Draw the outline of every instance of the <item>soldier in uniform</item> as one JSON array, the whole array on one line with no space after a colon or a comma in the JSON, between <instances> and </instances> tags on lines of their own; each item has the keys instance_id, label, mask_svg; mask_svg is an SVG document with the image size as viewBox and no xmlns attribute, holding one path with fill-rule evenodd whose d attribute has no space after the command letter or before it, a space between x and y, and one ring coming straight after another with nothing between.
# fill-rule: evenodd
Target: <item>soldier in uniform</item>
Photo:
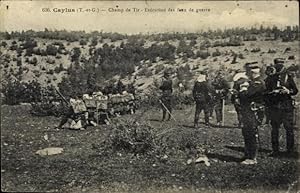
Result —
<instances>
[{"instance_id":1,"label":"soldier in uniform","mask_svg":"<svg viewBox=\"0 0 300 193\"><path fill-rule=\"evenodd\" d=\"M170 71L165 71L162 79L162 83L160 87L159 88L162 92L161 98L160 100L162 108L163 114L162 120L163 122L166 118L166 114L168 114L168 116L167 120L169 121L171 117L172 109L172 94L173 92L172 83L173 85L172 80L170 76L171 75Z\"/></svg>"},{"instance_id":2,"label":"soldier in uniform","mask_svg":"<svg viewBox=\"0 0 300 193\"><path fill-rule=\"evenodd\" d=\"M268 85L271 85L273 81L276 71L275 67L272 65L267 65L266 68L265 73L267 76L265 80L265 84L267 88ZM265 115L266 119L265 124L269 124L270 122L270 116L271 110L272 110L270 106L271 106L271 104L269 99L270 98L266 96L265 99Z\"/></svg>"},{"instance_id":3,"label":"soldier in uniform","mask_svg":"<svg viewBox=\"0 0 300 193\"><path fill-rule=\"evenodd\" d=\"M217 121L217 125L221 125L222 121L223 101L225 100L228 93L229 89L230 88L228 83L221 72L218 72L217 75L212 83L212 85L215 91L214 94L214 98L215 104L214 102L215 108L216 117Z\"/></svg>"},{"instance_id":4,"label":"soldier in uniform","mask_svg":"<svg viewBox=\"0 0 300 193\"><path fill-rule=\"evenodd\" d=\"M243 126L242 128L242 132L244 139L245 149L244 156L244 160L240 163L248 165L256 164L257 162L256 158L257 154L258 138L258 127L262 122L264 112L263 111L263 107L264 99L263 95L265 91L265 86L263 82L260 78L260 68L256 64L257 62L253 63L247 63L245 66L246 70L246 74L249 78L249 79L240 84L238 96L240 101L241 108L243 109L241 112L242 118L241 116Z\"/></svg>"},{"instance_id":5,"label":"soldier in uniform","mask_svg":"<svg viewBox=\"0 0 300 193\"><path fill-rule=\"evenodd\" d=\"M274 66L276 70L276 74L273 75L267 85L266 84L267 90L267 100L269 104L270 111L270 115L272 130L271 134L272 140L272 148L273 152L272 152L271 156L279 156L279 128L282 123L286 131L286 143L287 153L291 154L295 153L294 140L294 128L293 124L294 110L293 100L292 96L297 94L298 90L292 76L287 72L284 66L284 59L280 58L276 58L274 61Z\"/></svg>"},{"instance_id":6,"label":"soldier in uniform","mask_svg":"<svg viewBox=\"0 0 300 193\"><path fill-rule=\"evenodd\" d=\"M207 78L205 74L200 74L195 83L193 89L193 97L196 103L196 108L194 122L194 127L197 128L198 128L198 122L200 114L203 109L204 113L205 119L205 123L208 127L209 125L209 115L210 111L209 105L209 101L211 101L210 92L209 86L207 82Z\"/></svg>"},{"instance_id":7,"label":"soldier in uniform","mask_svg":"<svg viewBox=\"0 0 300 193\"><path fill-rule=\"evenodd\" d=\"M241 127L242 125L242 117L241 112L242 110L240 102L238 95L240 87L241 84L248 80L248 78L245 74L245 72L243 72L237 71L235 77L234 75L233 80L234 82L233 87L231 91L231 103L233 104L237 114L238 123L238 127Z\"/></svg>"}]
</instances>

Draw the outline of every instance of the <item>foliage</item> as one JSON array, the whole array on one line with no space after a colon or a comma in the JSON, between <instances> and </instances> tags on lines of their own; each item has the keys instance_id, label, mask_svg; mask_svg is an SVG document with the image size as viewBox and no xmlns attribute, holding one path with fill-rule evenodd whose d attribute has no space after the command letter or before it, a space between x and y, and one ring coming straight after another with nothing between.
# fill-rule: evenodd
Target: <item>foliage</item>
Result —
<instances>
[{"instance_id":1,"label":"foliage","mask_svg":"<svg viewBox=\"0 0 300 193\"><path fill-rule=\"evenodd\" d=\"M33 81L28 83L21 82L17 80L11 79L6 83L6 84L2 86L1 92L3 93L5 97L4 104L12 105L16 105L22 102L26 103L36 101L40 101L41 99L41 86L37 81Z\"/></svg>"},{"instance_id":2,"label":"foliage","mask_svg":"<svg viewBox=\"0 0 300 193\"><path fill-rule=\"evenodd\" d=\"M51 45L47 45L46 50L47 55L49 55L56 56L56 55L58 51L57 47L53 45L49 44Z\"/></svg>"}]
</instances>

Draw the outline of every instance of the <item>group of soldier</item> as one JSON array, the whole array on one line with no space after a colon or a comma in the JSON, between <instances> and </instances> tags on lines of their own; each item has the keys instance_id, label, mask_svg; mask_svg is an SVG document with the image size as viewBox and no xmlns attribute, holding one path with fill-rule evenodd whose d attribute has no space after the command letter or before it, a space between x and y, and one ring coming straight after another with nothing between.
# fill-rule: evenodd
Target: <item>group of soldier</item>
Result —
<instances>
[{"instance_id":1,"label":"group of soldier","mask_svg":"<svg viewBox=\"0 0 300 193\"><path fill-rule=\"evenodd\" d=\"M96 126L100 121L109 124L108 120L109 116L113 116L127 112L134 113L136 108L135 99L135 89L132 83L125 85L120 80L115 84L111 84L97 92L91 92L83 95L80 93L72 97L67 101L57 89L59 96L64 99L64 103L62 103L67 105L64 112L60 123L56 128L59 129L65 128L74 129L78 129L83 130L87 128L87 126Z\"/></svg>"},{"instance_id":2,"label":"group of soldier","mask_svg":"<svg viewBox=\"0 0 300 193\"><path fill-rule=\"evenodd\" d=\"M296 153L294 131L295 128L294 117L295 102L292 96L297 94L298 90L293 78L293 73L296 71L295 66L286 67L284 58L275 58L273 64L267 66L265 72L267 77L263 80L261 69L258 64L258 62L246 63L242 72L237 72L234 78L234 83L231 89L222 72L218 72L213 80L208 77L208 73L204 71L200 73L195 82L192 92L196 107L194 121L194 127L198 129L199 115L203 109L204 115L205 125L210 126L210 118L214 109L215 109L217 124L221 125L224 120L224 111L225 100L230 92L231 96L231 101L234 105L237 114L238 124L241 129L244 140L244 156L241 163L248 165L257 164L258 143L259 143L258 129L263 123L264 117L266 117L266 124L270 123L272 128L271 132L272 146L272 152L270 156L276 157L280 155L279 148L279 129L282 123L286 131L286 141L287 155L294 156ZM169 120L172 115L172 97L173 87L170 72L166 71L164 75L160 89L162 93L160 101L162 105L163 116L161 120Z\"/></svg>"}]
</instances>

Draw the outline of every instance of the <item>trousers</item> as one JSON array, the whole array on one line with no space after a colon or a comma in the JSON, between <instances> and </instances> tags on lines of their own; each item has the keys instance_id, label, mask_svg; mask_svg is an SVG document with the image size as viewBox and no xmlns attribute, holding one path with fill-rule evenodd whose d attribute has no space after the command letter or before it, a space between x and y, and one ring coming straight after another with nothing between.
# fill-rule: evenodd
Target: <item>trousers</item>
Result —
<instances>
[{"instance_id":1,"label":"trousers","mask_svg":"<svg viewBox=\"0 0 300 193\"><path fill-rule=\"evenodd\" d=\"M255 114L250 108L251 107L243 107L243 111L241 111L242 118L241 116L241 118L243 126L242 129L242 136L243 134L245 148L244 149L245 156L243 156L247 159L255 159L257 155L258 147L258 132L257 132L259 124L258 123L257 118Z\"/></svg>"},{"instance_id":2,"label":"trousers","mask_svg":"<svg viewBox=\"0 0 300 193\"><path fill-rule=\"evenodd\" d=\"M223 117L222 119L223 104L223 99L217 99L215 102L215 108L216 118L217 122L222 122Z\"/></svg>"},{"instance_id":3,"label":"trousers","mask_svg":"<svg viewBox=\"0 0 300 193\"><path fill-rule=\"evenodd\" d=\"M163 104L161 104L161 106L163 114L162 120L165 120L166 119L166 115L168 115L167 121L168 119L169 121L171 117L170 113L172 113L172 97L162 97L161 100Z\"/></svg>"},{"instance_id":4,"label":"trousers","mask_svg":"<svg viewBox=\"0 0 300 193\"><path fill-rule=\"evenodd\" d=\"M281 125L282 123L284 127L286 132L286 147L288 151L293 151L294 145L294 131L293 122L294 112L292 108L290 109L286 109L272 108L269 113L270 113L271 124L272 128L271 134L272 140L271 138L272 143L272 147L273 151L279 151L279 129Z\"/></svg>"},{"instance_id":5,"label":"trousers","mask_svg":"<svg viewBox=\"0 0 300 193\"><path fill-rule=\"evenodd\" d=\"M200 114L202 110L204 111L205 121L205 123L209 123L209 117L210 111L209 104L205 102L196 102L196 108L195 113L194 124L198 124Z\"/></svg>"}]
</instances>

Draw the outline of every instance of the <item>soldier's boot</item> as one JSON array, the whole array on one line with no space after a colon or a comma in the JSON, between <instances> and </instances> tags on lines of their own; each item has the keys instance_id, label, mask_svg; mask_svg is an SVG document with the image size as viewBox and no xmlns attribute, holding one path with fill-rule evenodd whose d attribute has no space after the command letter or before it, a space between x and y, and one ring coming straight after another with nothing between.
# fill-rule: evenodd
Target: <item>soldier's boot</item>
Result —
<instances>
[{"instance_id":1,"label":"soldier's boot","mask_svg":"<svg viewBox=\"0 0 300 193\"><path fill-rule=\"evenodd\" d=\"M271 133L272 140L271 138L272 146L272 151L269 155L269 156L274 157L278 157L280 152L279 151L279 127L274 127L273 125Z\"/></svg>"},{"instance_id":2,"label":"soldier's boot","mask_svg":"<svg viewBox=\"0 0 300 193\"><path fill-rule=\"evenodd\" d=\"M288 131L287 129L286 136L286 142L287 152L287 156L292 157L298 157L298 155L295 147L294 146L294 134L292 129L292 131Z\"/></svg>"},{"instance_id":3,"label":"soldier's boot","mask_svg":"<svg viewBox=\"0 0 300 193\"><path fill-rule=\"evenodd\" d=\"M195 117L194 122L194 128L197 128L195 129L199 128L199 123L198 125L199 118Z\"/></svg>"}]
</instances>

